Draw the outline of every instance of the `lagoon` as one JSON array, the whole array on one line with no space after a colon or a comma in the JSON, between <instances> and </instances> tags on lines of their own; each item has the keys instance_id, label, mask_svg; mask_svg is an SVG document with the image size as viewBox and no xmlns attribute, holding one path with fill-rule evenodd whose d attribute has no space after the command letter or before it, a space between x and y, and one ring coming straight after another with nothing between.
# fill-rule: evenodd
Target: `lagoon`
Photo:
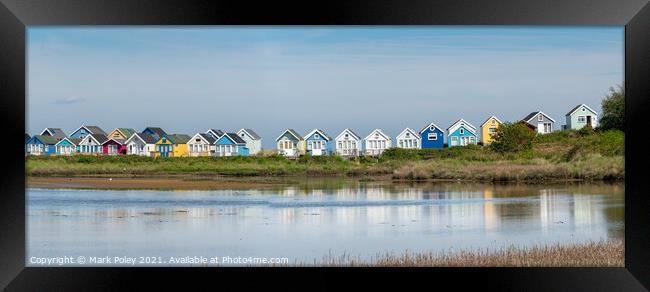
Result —
<instances>
[{"instance_id":1,"label":"lagoon","mask_svg":"<svg viewBox=\"0 0 650 292\"><path fill-rule=\"evenodd\" d=\"M512 245L520 247L560 243L565 244L624 238L624 183L591 183L531 184L488 184L460 182L397 183L387 182L335 181L314 179L291 185L280 185L270 188L200 190L120 190L27 188L27 266L41 266L29 262L29 258L59 257L160 258L164 263L145 263L136 265L189 266L206 265L187 262L172 264L166 262L168 258L220 257L288 258L290 263L311 263L329 256L345 255L371 259L381 253L434 252L458 249L494 249ZM130 266L130 263L95 263L84 264L84 266ZM67 263L62 266L76 266L81 264Z\"/></svg>"}]
</instances>

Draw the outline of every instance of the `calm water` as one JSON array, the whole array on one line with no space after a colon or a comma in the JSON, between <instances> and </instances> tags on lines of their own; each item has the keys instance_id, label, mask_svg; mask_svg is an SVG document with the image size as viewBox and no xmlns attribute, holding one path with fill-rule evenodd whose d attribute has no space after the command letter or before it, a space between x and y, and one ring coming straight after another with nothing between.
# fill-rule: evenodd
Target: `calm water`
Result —
<instances>
[{"instance_id":1,"label":"calm water","mask_svg":"<svg viewBox=\"0 0 650 292\"><path fill-rule=\"evenodd\" d=\"M39 266L29 260L44 257L103 257L159 257L165 262L170 257L252 257L267 258L288 257L290 262L299 261L310 263L327 255L351 255L370 259L378 253L412 251L438 251L459 248L496 248L513 244L519 246L549 243L566 243L624 237L624 184L502 185L454 183L401 184L348 182L332 183L326 181L300 184L296 186L262 190L166 191L139 190L127 191L109 190L27 189L27 261L29 266ZM111 262L113 266L128 265ZM75 266L76 262L63 265Z\"/></svg>"}]
</instances>

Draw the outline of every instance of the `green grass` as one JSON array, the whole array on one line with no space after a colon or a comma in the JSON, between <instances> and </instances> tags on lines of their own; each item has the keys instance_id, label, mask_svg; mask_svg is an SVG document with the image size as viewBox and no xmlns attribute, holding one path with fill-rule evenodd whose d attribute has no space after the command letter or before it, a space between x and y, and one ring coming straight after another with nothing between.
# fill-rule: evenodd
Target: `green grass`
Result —
<instances>
[{"instance_id":1,"label":"green grass","mask_svg":"<svg viewBox=\"0 0 650 292\"><path fill-rule=\"evenodd\" d=\"M235 176L288 176L293 175L316 176L372 176L389 175L396 179L412 180L433 179L455 179L505 181L585 179L590 180L623 180L625 175L624 160L624 134L619 131L584 133L576 131L564 131L536 137L531 150L515 153L499 153L482 146L472 146L435 149L411 150L394 148L387 151L378 159L365 157L349 160L334 156L304 156L296 160L290 160L280 156L250 157L219 157L155 158L132 156L87 156L27 157L26 170L28 175L40 176L123 174L127 175L172 174L211 174Z\"/></svg>"}]
</instances>

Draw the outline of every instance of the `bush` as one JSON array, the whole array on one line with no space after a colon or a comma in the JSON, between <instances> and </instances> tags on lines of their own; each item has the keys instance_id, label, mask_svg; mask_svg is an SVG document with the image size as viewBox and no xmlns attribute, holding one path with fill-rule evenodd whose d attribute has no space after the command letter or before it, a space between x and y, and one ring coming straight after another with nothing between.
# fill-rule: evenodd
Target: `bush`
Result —
<instances>
[{"instance_id":1,"label":"bush","mask_svg":"<svg viewBox=\"0 0 650 292\"><path fill-rule=\"evenodd\" d=\"M414 160L422 158L422 152L427 150L412 149L394 148L390 148L383 152L380 158L381 161L392 160Z\"/></svg>"},{"instance_id":2,"label":"bush","mask_svg":"<svg viewBox=\"0 0 650 292\"><path fill-rule=\"evenodd\" d=\"M502 153L509 152L517 152L531 149L534 138L535 140L536 133L526 126L524 123L519 122L517 123L505 123L500 127L497 130L494 136L493 141L490 145L491 150Z\"/></svg>"},{"instance_id":3,"label":"bush","mask_svg":"<svg viewBox=\"0 0 650 292\"><path fill-rule=\"evenodd\" d=\"M577 134L580 136L586 136L594 134L595 132L591 125L589 124L586 125L577 131Z\"/></svg>"},{"instance_id":4,"label":"bush","mask_svg":"<svg viewBox=\"0 0 650 292\"><path fill-rule=\"evenodd\" d=\"M610 88L610 94L608 94L602 102L602 107L603 111L599 127L605 130L616 129L624 131L624 118L625 114L624 110L625 106L625 95L624 88L620 86L617 88Z\"/></svg>"}]
</instances>

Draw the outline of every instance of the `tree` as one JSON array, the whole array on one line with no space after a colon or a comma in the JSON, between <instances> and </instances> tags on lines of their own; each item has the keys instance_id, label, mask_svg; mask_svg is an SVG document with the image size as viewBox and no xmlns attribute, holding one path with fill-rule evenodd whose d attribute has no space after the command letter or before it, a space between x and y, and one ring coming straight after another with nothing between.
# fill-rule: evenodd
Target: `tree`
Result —
<instances>
[{"instance_id":1,"label":"tree","mask_svg":"<svg viewBox=\"0 0 650 292\"><path fill-rule=\"evenodd\" d=\"M515 123L505 123L497 128L496 132L490 145L491 149L498 152L516 152L531 149L532 147L532 142L536 135L535 131L522 122Z\"/></svg>"},{"instance_id":2,"label":"tree","mask_svg":"<svg viewBox=\"0 0 650 292\"><path fill-rule=\"evenodd\" d=\"M616 88L610 87L610 93L603 99L602 104L603 113L600 122L599 128L603 130L618 129L624 131L625 102L625 96L624 89L621 85Z\"/></svg>"}]
</instances>

